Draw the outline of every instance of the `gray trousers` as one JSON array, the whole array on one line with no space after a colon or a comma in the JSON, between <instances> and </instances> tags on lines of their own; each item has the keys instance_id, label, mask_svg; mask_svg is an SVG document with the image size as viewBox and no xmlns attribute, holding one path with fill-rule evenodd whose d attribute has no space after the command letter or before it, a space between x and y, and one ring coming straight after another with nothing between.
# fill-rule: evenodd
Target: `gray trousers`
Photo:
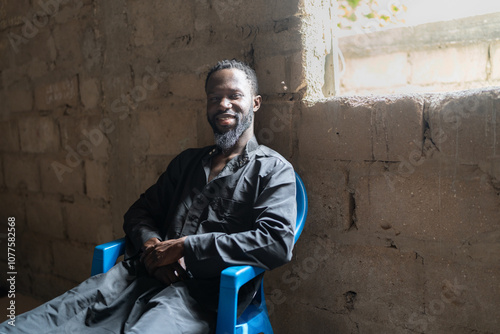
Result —
<instances>
[{"instance_id":1,"label":"gray trousers","mask_svg":"<svg viewBox=\"0 0 500 334\"><path fill-rule=\"evenodd\" d=\"M0 325L0 333L24 333L28 334L39 333L97 334L122 333L135 333L139 334L156 333L181 333L200 334L211 333L215 332L216 313L203 307L191 296L185 282L178 282L168 286L149 276L142 265L133 260L127 260L116 265L106 273L91 277L73 289L33 310L17 316L14 327L5 322Z\"/></svg>"}]
</instances>

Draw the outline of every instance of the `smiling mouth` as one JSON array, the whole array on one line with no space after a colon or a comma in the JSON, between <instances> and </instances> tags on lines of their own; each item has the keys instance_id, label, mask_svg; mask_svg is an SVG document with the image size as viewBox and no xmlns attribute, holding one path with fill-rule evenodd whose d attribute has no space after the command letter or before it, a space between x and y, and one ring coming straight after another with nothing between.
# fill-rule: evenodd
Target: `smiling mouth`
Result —
<instances>
[{"instance_id":1,"label":"smiling mouth","mask_svg":"<svg viewBox=\"0 0 500 334\"><path fill-rule=\"evenodd\" d=\"M235 118L235 115L234 114L226 113L223 113L216 115L216 119L222 119Z\"/></svg>"},{"instance_id":2,"label":"smiling mouth","mask_svg":"<svg viewBox=\"0 0 500 334\"><path fill-rule=\"evenodd\" d=\"M215 120L221 125L228 125L232 124L236 117L235 116L235 115L225 113L215 117Z\"/></svg>"}]
</instances>

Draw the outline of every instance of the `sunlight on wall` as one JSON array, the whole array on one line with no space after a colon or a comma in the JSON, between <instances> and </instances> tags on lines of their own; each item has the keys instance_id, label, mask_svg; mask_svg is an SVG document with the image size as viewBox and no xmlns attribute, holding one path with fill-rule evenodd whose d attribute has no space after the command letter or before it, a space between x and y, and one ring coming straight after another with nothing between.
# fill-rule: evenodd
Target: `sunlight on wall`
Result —
<instances>
[{"instance_id":1,"label":"sunlight on wall","mask_svg":"<svg viewBox=\"0 0 500 334\"><path fill-rule=\"evenodd\" d=\"M427 23L445 21L475 16L500 12L500 1L494 0L485 0L478 2L467 0L458 0L454 1L442 0L377 0L371 7L382 15L386 15L390 17L390 23L381 28L375 19L369 19L363 16L370 13L370 9L366 2L362 2L357 6L355 11L357 18L355 22L350 22L353 29L341 29L338 36L343 36L361 33L365 30L373 31L377 31L394 28L414 26ZM400 8L406 8L394 13L389 9L394 5Z\"/></svg>"},{"instance_id":2,"label":"sunlight on wall","mask_svg":"<svg viewBox=\"0 0 500 334\"><path fill-rule=\"evenodd\" d=\"M494 0L473 1L467 0L458 0L454 1L442 0L407 0L407 11L403 15L404 18L407 25L415 25L432 22L443 21L480 15L500 12L500 1Z\"/></svg>"}]
</instances>

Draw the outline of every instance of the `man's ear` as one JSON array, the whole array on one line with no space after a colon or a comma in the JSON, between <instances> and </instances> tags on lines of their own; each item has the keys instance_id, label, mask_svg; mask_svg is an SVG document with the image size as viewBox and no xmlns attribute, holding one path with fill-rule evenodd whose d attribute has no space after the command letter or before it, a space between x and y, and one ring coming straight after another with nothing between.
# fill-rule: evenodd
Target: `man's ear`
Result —
<instances>
[{"instance_id":1,"label":"man's ear","mask_svg":"<svg viewBox=\"0 0 500 334\"><path fill-rule=\"evenodd\" d=\"M257 95L253 97L253 109L254 113L258 111L260 108L262 101L262 97L259 95Z\"/></svg>"}]
</instances>

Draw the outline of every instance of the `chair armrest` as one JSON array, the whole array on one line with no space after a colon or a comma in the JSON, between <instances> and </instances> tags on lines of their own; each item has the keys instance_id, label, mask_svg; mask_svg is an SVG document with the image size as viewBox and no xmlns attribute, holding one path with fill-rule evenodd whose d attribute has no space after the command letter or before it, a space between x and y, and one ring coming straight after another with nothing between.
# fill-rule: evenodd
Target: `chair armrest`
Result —
<instances>
[{"instance_id":1,"label":"chair armrest","mask_svg":"<svg viewBox=\"0 0 500 334\"><path fill-rule=\"evenodd\" d=\"M262 268L250 266L233 266L223 270L221 274L220 293L217 324L217 333L234 333L237 316L237 306L238 292L241 287L252 279L266 271Z\"/></svg>"},{"instance_id":2,"label":"chair armrest","mask_svg":"<svg viewBox=\"0 0 500 334\"><path fill-rule=\"evenodd\" d=\"M91 276L107 272L110 268L114 266L119 256L124 254L125 248L125 238L121 238L104 244L99 245L95 247L94 252L92 263Z\"/></svg>"}]
</instances>

